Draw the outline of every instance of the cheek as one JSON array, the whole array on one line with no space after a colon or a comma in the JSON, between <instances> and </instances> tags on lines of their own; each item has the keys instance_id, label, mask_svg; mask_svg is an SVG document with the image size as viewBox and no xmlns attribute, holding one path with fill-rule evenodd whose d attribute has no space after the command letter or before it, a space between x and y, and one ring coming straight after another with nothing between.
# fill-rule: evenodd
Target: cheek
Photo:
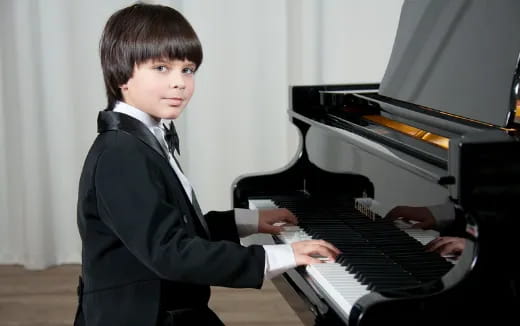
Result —
<instances>
[{"instance_id":1,"label":"cheek","mask_svg":"<svg viewBox=\"0 0 520 326\"><path fill-rule=\"evenodd\" d=\"M194 82L192 79L191 81L186 84L185 94L187 98L191 98L192 94L193 95L195 87Z\"/></svg>"}]
</instances>

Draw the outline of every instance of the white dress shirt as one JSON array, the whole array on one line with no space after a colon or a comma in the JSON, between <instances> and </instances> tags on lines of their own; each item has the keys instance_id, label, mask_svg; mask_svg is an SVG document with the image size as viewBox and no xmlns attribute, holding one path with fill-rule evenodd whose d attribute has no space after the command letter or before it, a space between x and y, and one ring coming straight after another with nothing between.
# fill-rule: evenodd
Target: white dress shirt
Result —
<instances>
[{"instance_id":1,"label":"white dress shirt","mask_svg":"<svg viewBox=\"0 0 520 326\"><path fill-rule=\"evenodd\" d=\"M266 255L264 274L264 279L271 279L296 266L294 254L291 246L287 244L281 245L263 245ZM239 236L244 237L254 233L258 232L259 213L258 210L254 210L235 208L235 219ZM140 121L148 127L152 133L157 136L154 128L160 127L160 123L155 119L145 112L138 109L123 102L117 102L113 111L128 115ZM185 192L192 202L192 187L188 180L181 170L174 159L168 151L168 159L171 166L181 182Z\"/></svg>"},{"instance_id":2,"label":"white dress shirt","mask_svg":"<svg viewBox=\"0 0 520 326\"><path fill-rule=\"evenodd\" d=\"M447 200L445 203L437 205L427 206L430 211L434 217L436 222L435 229L439 230L439 231L444 229L454 222L455 218L455 211L454 204Z\"/></svg>"}]
</instances>

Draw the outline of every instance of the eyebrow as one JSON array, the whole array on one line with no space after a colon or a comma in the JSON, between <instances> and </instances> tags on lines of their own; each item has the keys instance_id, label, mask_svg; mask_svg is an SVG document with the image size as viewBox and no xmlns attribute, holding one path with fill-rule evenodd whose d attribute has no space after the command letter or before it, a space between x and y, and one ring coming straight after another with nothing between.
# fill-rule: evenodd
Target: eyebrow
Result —
<instances>
[{"instance_id":1,"label":"eyebrow","mask_svg":"<svg viewBox=\"0 0 520 326\"><path fill-rule=\"evenodd\" d=\"M148 61L152 64L169 64L170 62L169 60L161 59L151 59Z\"/></svg>"}]
</instances>

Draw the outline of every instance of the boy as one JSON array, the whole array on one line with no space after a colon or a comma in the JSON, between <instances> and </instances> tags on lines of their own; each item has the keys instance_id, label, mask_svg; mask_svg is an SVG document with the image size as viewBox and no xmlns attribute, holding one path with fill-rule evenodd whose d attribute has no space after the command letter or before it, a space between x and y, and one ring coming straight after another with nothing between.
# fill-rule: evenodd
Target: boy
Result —
<instances>
[{"instance_id":1,"label":"boy","mask_svg":"<svg viewBox=\"0 0 520 326\"><path fill-rule=\"evenodd\" d=\"M189 101L194 89L194 74L202 60L202 49L196 34L183 16L172 8L155 5L136 4L115 13L107 22L100 43L100 53L109 107L98 115L98 135L86 159L80 180L78 204L78 225L83 245L82 281L79 288L79 304L75 325L222 325L222 321L207 307L211 285L233 287L261 287L263 281L296 266L320 262L310 254L317 254L334 259L339 250L324 241L305 241L288 245L243 247L239 243L239 234L253 225L253 231L275 233L280 229L272 224L279 222L297 223L296 219L288 210L210 212L203 217L192 189L172 154L175 146L174 131L160 129L160 119L176 119ZM166 144L164 136L168 138L170 146Z\"/></svg>"}]
</instances>

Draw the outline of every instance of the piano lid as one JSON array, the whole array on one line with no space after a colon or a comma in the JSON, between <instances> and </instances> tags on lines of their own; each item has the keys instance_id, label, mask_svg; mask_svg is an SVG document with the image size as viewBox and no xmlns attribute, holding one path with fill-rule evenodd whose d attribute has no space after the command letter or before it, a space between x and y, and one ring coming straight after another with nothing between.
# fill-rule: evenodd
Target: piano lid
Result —
<instances>
[{"instance_id":1,"label":"piano lid","mask_svg":"<svg viewBox=\"0 0 520 326\"><path fill-rule=\"evenodd\" d=\"M379 91L381 95L416 104L455 115L502 127L509 127L515 118L517 86L512 86L519 81L517 68L520 50L520 20L517 16L520 12L520 0L483 1L465 0L450 1L424 0L422 1L405 1L402 8L399 24L390 60Z\"/></svg>"}]
</instances>

